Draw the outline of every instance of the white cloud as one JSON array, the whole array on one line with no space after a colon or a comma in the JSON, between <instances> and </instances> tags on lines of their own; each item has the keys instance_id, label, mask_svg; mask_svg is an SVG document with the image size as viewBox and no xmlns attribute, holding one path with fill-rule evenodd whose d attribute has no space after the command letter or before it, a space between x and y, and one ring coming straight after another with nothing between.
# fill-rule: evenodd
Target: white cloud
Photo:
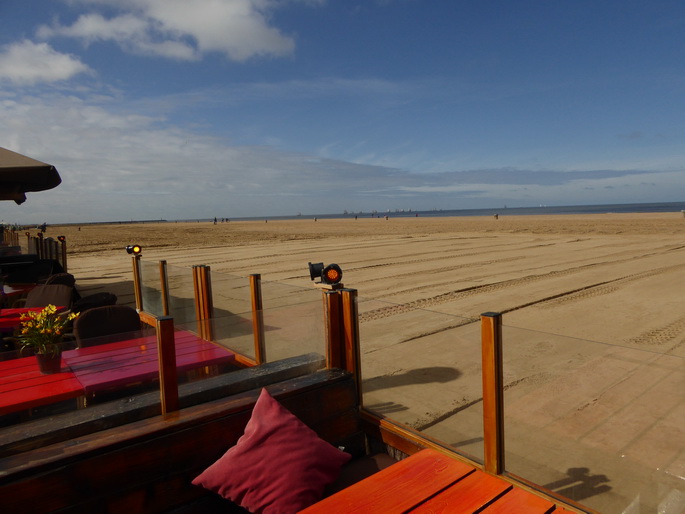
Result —
<instances>
[{"instance_id":1,"label":"white cloud","mask_svg":"<svg viewBox=\"0 0 685 514\"><path fill-rule=\"evenodd\" d=\"M8 80L16 84L35 84L41 82L54 82L68 79L78 74L89 72L89 68L75 56L59 53L46 43L34 43L27 40L26 40L3 47L0 51L0 79Z\"/></svg>"},{"instance_id":2,"label":"white cloud","mask_svg":"<svg viewBox=\"0 0 685 514\"><path fill-rule=\"evenodd\" d=\"M38 36L44 38L63 36L81 39L89 43L96 41L113 41L120 45L123 50L132 53L184 60L197 59L207 52L219 52L236 61L244 61L255 56L284 56L292 53L295 46L294 40L269 24L268 14L277 4L269 0L87 0L80 2L95 8L102 6L119 10L122 14L108 18L99 13L94 12L82 15L71 25L63 25L57 22L50 26L40 26Z\"/></svg>"}]
</instances>

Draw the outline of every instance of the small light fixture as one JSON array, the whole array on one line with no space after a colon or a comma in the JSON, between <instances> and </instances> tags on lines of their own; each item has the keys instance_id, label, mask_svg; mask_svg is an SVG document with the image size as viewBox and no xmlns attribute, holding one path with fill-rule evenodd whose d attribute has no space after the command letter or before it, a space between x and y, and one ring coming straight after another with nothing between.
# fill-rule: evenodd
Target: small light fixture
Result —
<instances>
[{"instance_id":1,"label":"small light fixture","mask_svg":"<svg viewBox=\"0 0 685 514\"><path fill-rule=\"evenodd\" d=\"M63 242L67 241L66 240L66 237L62 235L57 237L58 241Z\"/></svg>"},{"instance_id":2,"label":"small light fixture","mask_svg":"<svg viewBox=\"0 0 685 514\"><path fill-rule=\"evenodd\" d=\"M140 245L127 245L126 248L127 253L135 255L137 255L141 253L142 249Z\"/></svg>"},{"instance_id":3,"label":"small light fixture","mask_svg":"<svg viewBox=\"0 0 685 514\"><path fill-rule=\"evenodd\" d=\"M343 273L341 268L336 264L330 264L326 266L322 263L311 263L310 261L309 266L310 276L311 280L320 279L320 283L329 285L341 283Z\"/></svg>"},{"instance_id":4,"label":"small light fixture","mask_svg":"<svg viewBox=\"0 0 685 514\"><path fill-rule=\"evenodd\" d=\"M26 231L25 234L26 236L30 236L30 232Z\"/></svg>"}]
</instances>

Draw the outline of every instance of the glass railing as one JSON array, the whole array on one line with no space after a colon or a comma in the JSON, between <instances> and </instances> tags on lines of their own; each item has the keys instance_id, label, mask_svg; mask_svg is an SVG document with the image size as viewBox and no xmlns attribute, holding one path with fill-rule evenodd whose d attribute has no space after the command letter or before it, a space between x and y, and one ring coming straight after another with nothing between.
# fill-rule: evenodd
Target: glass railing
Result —
<instances>
[{"instance_id":1,"label":"glass railing","mask_svg":"<svg viewBox=\"0 0 685 514\"><path fill-rule=\"evenodd\" d=\"M504 369L506 470L601 512L682 512L685 506L685 359L678 356L576 339L505 326L502 331Z\"/></svg>"},{"instance_id":2,"label":"glass railing","mask_svg":"<svg viewBox=\"0 0 685 514\"><path fill-rule=\"evenodd\" d=\"M214 308L215 316L212 320L213 340L229 349L253 360L257 359L257 345L261 344L264 352L262 362L270 362L312 352L325 355L323 305L320 291L315 289L301 288L268 282L261 283L263 306L262 312L252 313L248 297L248 311L230 313L228 309ZM211 277L215 299L217 296L217 284L224 284L223 280L216 281L216 274ZM261 326L263 340L255 342L255 332L259 332ZM246 292L249 296L249 287Z\"/></svg>"},{"instance_id":3,"label":"glass railing","mask_svg":"<svg viewBox=\"0 0 685 514\"><path fill-rule=\"evenodd\" d=\"M169 314L177 325L189 322L196 319L194 285L192 271L188 268L167 265L167 271Z\"/></svg>"},{"instance_id":4,"label":"glass railing","mask_svg":"<svg viewBox=\"0 0 685 514\"><path fill-rule=\"evenodd\" d=\"M163 310L162 293L160 277L160 268L158 262L141 260L139 262L141 286L141 290L143 309L147 312L156 316L163 316Z\"/></svg>"},{"instance_id":5,"label":"glass railing","mask_svg":"<svg viewBox=\"0 0 685 514\"><path fill-rule=\"evenodd\" d=\"M480 332L479 322L442 313L419 309L408 309L404 306L360 298L358 302L361 354L363 403L365 409L381 417L406 425L451 447L479 462L483 460L482 392Z\"/></svg>"},{"instance_id":6,"label":"glass railing","mask_svg":"<svg viewBox=\"0 0 685 514\"><path fill-rule=\"evenodd\" d=\"M54 428L67 435L71 426L79 426L79 434L110 428L110 421L116 425L159 414L160 408L158 342L155 327L147 327L142 330L65 343L58 368L49 374L40 373L37 357L9 349L0 352L0 456L23 446L24 437L33 437L31 445L40 443L35 434ZM175 372L182 406L188 406L212 398L234 394L241 386L238 378L228 386L219 378L251 364L241 357L255 358L255 338L252 312L227 314L199 323L195 320L185 323L174 322ZM307 302L301 300L308 296L305 292L293 290L298 303L263 309L259 314L263 321L262 362L268 364L291 360L274 366L282 379L320 369L325 365L325 347L321 293L315 289ZM210 385L194 388L193 383L212 380ZM206 326L212 327L213 337L207 338ZM262 284L263 291L270 291L270 283ZM45 425L44 420L49 417L52 421ZM279 287L279 295L286 291Z\"/></svg>"}]
</instances>

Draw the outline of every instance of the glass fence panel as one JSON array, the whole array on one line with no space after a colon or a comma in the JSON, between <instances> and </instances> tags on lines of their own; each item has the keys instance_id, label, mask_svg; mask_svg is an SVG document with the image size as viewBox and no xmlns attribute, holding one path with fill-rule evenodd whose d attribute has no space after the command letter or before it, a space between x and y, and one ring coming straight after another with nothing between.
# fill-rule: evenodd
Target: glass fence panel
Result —
<instances>
[{"instance_id":1,"label":"glass fence panel","mask_svg":"<svg viewBox=\"0 0 685 514\"><path fill-rule=\"evenodd\" d=\"M212 272L211 279L214 313L217 318L231 317L231 315L248 312L251 310L251 295L250 282L250 278L221 273Z\"/></svg>"},{"instance_id":2,"label":"glass fence panel","mask_svg":"<svg viewBox=\"0 0 685 514\"><path fill-rule=\"evenodd\" d=\"M169 302L169 316L173 317L176 324L180 324L190 322L196 319L195 302L195 294L193 276L193 269L186 267L180 267L172 266L167 264L167 275Z\"/></svg>"},{"instance_id":3,"label":"glass fence panel","mask_svg":"<svg viewBox=\"0 0 685 514\"><path fill-rule=\"evenodd\" d=\"M322 302L318 301L265 309L255 315L263 320L257 327L263 326L263 344L265 356L265 363L314 352L325 356L325 345ZM255 345L255 327L252 310L247 312L213 318L211 322L215 342L249 359L255 360L257 356Z\"/></svg>"},{"instance_id":4,"label":"glass fence panel","mask_svg":"<svg viewBox=\"0 0 685 514\"><path fill-rule=\"evenodd\" d=\"M321 289L317 287L303 287L274 282L262 282L262 301L264 309L314 302L316 301L323 302Z\"/></svg>"},{"instance_id":5,"label":"glass fence panel","mask_svg":"<svg viewBox=\"0 0 685 514\"><path fill-rule=\"evenodd\" d=\"M482 396L480 329L478 321L420 309L412 309L380 301L358 299L361 348L363 406L378 415L409 426L454 448L480 462L483 458Z\"/></svg>"},{"instance_id":6,"label":"glass fence panel","mask_svg":"<svg viewBox=\"0 0 685 514\"><path fill-rule=\"evenodd\" d=\"M160 266L158 261L146 261L140 258L139 264L141 283L141 291L143 308L146 312L158 316L163 316L162 289L160 275Z\"/></svg>"},{"instance_id":7,"label":"glass fence panel","mask_svg":"<svg viewBox=\"0 0 685 514\"><path fill-rule=\"evenodd\" d=\"M683 512L685 507L685 359L679 356L570 338L505 326L502 331L504 369L506 470L601 512Z\"/></svg>"}]
</instances>

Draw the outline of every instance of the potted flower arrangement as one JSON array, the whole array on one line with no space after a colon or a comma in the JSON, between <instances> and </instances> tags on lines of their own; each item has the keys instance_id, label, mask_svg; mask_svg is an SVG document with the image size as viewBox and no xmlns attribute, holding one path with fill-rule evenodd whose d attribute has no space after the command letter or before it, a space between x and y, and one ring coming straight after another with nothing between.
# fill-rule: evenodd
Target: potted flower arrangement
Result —
<instances>
[{"instance_id":1,"label":"potted flower arrangement","mask_svg":"<svg viewBox=\"0 0 685 514\"><path fill-rule=\"evenodd\" d=\"M66 315L58 313L56 305L48 305L40 311L31 311L21 315L22 327L19 337L21 349L32 349L37 358L41 372L45 374L60 372L61 367L61 355L64 330L66 325L78 316L78 312Z\"/></svg>"}]
</instances>

